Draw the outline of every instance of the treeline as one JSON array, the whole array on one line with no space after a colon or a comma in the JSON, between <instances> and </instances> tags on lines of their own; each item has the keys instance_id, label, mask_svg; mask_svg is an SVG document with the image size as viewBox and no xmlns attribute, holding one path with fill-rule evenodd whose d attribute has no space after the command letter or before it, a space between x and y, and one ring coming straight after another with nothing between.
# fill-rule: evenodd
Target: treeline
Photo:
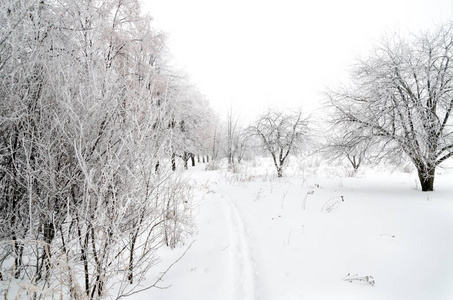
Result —
<instances>
[{"instance_id":1,"label":"treeline","mask_svg":"<svg viewBox=\"0 0 453 300\"><path fill-rule=\"evenodd\" d=\"M174 71L168 61L164 35L151 27L151 17L142 15L138 0L97 1L67 0L59 1L7 0L0 2L0 284L0 294L16 293L23 297L38 299L63 295L76 299L95 299L108 295L114 289L118 296L128 294L143 279L143 275L156 261L156 250L163 244L173 247L183 239L185 231L190 230L190 187L171 173L171 157L192 153L202 154L207 145L211 114L206 100L189 82L181 72Z\"/></svg>"}]
</instances>

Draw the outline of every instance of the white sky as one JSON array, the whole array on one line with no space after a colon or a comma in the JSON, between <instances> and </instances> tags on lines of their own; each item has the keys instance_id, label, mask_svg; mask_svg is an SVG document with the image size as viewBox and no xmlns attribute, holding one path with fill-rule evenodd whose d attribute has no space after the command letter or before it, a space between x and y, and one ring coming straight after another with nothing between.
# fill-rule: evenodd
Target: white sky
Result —
<instances>
[{"instance_id":1,"label":"white sky","mask_svg":"<svg viewBox=\"0 0 453 300\"><path fill-rule=\"evenodd\" d=\"M321 93L327 86L344 79L353 58L363 54L387 32L416 32L452 19L453 0L311 0L230 0L226 1L212 0L144 0L146 8L154 18L154 26L169 35L168 44L176 63L188 73L192 80L209 99L213 108L222 115L226 114L230 106L245 119L252 119L268 107L295 107L302 106L308 111L316 108L322 97Z\"/></svg>"}]
</instances>

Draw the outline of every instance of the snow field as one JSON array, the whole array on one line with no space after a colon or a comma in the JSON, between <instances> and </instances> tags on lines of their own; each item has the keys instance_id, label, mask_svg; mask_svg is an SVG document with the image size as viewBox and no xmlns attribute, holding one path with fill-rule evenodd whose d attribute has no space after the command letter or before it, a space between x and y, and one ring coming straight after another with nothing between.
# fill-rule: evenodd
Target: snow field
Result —
<instances>
[{"instance_id":1,"label":"snow field","mask_svg":"<svg viewBox=\"0 0 453 300\"><path fill-rule=\"evenodd\" d=\"M206 182L205 192L199 191L200 211L197 220L198 232L195 243L186 255L164 278L164 284L173 284L168 290L150 290L142 299L326 299L453 299L453 214L452 175L445 171L436 177L435 192L423 193L416 189L415 174L396 172L392 174L368 171L355 178L340 177L320 168L313 171L291 169L286 172L291 175L277 180L262 164L258 163L234 174L218 171L191 170L191 176L199 182ZM343 280L347 275L372 276L377 283L373 286L366 282ZM184 251L184 247L176 251L164 251L164 261Z\"/></svg>"}]
</instances>

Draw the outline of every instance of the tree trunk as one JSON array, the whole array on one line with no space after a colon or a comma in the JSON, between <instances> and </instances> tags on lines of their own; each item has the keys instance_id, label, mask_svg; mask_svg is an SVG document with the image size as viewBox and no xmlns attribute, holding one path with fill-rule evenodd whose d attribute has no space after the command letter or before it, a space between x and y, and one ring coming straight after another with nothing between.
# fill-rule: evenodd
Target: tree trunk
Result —
<instances>
[{"instance_id":1,"label":"tree trunk","mask_svg":"<svg viewBox=\"0 0 453 300\"><path fill-rule=\"evenodd\" d=\"M176 154L174 153L172 153L171 160L172 167L172 171L176 171Z\"/></svg>"},{"instance_id":2,"label":"tree trunk","mask_svg":"<svg viewBox=\"0 0 453 300\"><path fill-rule=\"evenodd\" d=\"M195 167L195 155L191 154L191 159L192 167Z\"/></svg>"},{"instance_id":3,"label":"tree trunk","mask_svg":"<svg viewBox=\"0 0 453 300\"><path fill-rule=\"evenodd\" d=\"M187 170L188 170L188 161L190 158L190 154L188 152L184 152L182 159L183 159L184 163L184 169Z\"/></svg>"},{"instance_id":4,"label":"tree trunk","mask_svg":"<svg viewBox=\"0 0 453 300\"><path fill-rule=\"evenodd\" d=\"M17 239L14 235L13 240L13 245L15 257L14 262L14 266L15 270L14 272L14 276L16 279L20 278L21 270L23 263L23 259L22 261L23 255L24 245L19 241L17 241Z\"/></svg>"},{"instance_id":5,"label":"tree trunk","mask_svg":"<svg viewBox=\"0 0 453 300\"><path fill-rule=\"evenodd\" d=\"M278 166L277 169L278 176L277 177L281 178L282 176L282 168L283 170L282 166Z\"/></svg>"},{"instance_id":6,"label":"tree trunk","mask_svg":"<svg viewBox=\"0 0 453 300\"><path fill-rule=\"evenodd\" d=\"M433 191L434 178L435 174L435 169L436 168L432 167L427 170L424 168L417 168L419 180L421 185L422 191Z\"/></svg>"},{"instance_id":7,"label":"tree trunk","mask_svg":"<svg viewBox=\"0 0 453 300\"><path fill-rule=\"evenodd\" d=\"M50 260L51 258L51 251L50 246L55 236L55 228L53 223L51 222L45 222L44 225L43 236L44 234L44 243L45 241L42 257L42 263L41 267L45 267L45 278L46 282L49 279L51 270ZM40 270L39 275L41 272Z\"/></svg>"},{"instance_id":8,"label":"tree trunk","mask_svg":"<svg viewBox=\"0 0 453 300\"><path fill-rule=\"evenodd\" d=\"M134 260L134 254L137 235L135 232L134 235L132 238L131 243L131 247L129 259L129 265L128 269L129 273L128 278L130 284L133 284L133 280Z\"/></svg>"}]
</instances>

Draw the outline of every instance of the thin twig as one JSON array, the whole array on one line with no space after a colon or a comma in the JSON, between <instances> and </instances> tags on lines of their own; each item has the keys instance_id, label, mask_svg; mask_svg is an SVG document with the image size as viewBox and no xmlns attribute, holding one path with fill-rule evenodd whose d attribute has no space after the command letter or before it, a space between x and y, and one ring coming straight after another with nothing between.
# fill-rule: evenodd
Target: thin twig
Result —
<instances>
[{"instance_id":1,"label":"thin twig","mask_svg":"<svg viewBox=\"0 0 453 300\"><path fill-rule=\"evenodd\" d=\"M152 288L165 289L166 289L172 286L162 287L156 286L169 271L172 267L182 259L192 246L194 244L195 240L188 246L188 247L180 257L169 266L153 284L147 287L138 290L132 291L130 293L122 295L116 298L117 300L122 298L124 297L128 297L141 292L148 290Z\"/></svg>"}]
</instances>

